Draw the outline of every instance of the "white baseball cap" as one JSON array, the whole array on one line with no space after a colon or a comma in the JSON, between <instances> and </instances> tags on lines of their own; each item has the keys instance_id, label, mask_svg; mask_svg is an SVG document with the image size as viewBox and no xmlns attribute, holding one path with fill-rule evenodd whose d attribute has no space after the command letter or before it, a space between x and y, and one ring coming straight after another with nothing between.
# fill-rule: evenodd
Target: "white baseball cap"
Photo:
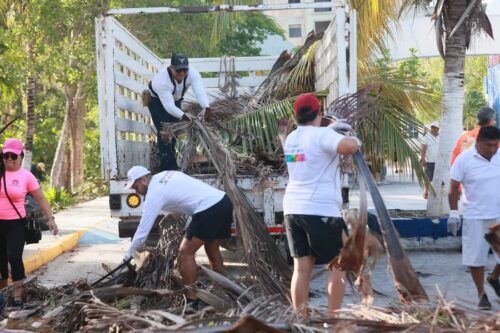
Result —
<instances>
[{"instance_id":1,"label":"white baseball cap","mask_svg":"<svg viewBox=\"0 0 500 333\"><path fill-rule=\"evenodd\" d=\"M134 166L128 170L127 175L127 182L125 186L125 189L130 189L136 180L146 175L150 174L150 171L146 168L142 166Z\"/></svg>"},{"instance_id":2,"label":"white baseball cap","mask_svg":"<svg viewBox=\"0 0 500 333\"><path fill-rule=\"evenodd\" d=\"M430 126L431 127L433 127L440 128L439 123L438 121L435 121L431 123Z\"/></svg>"}]
</instances>

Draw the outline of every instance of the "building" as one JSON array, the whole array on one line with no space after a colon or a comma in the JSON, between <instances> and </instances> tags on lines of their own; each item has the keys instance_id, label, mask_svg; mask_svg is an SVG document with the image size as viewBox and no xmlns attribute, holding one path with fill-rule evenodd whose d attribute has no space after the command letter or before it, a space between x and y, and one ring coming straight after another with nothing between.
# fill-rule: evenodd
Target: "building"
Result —
<instances>
[{"instance_id":1,"label":"building","mask_svg":"<svg viewBox=\"0 0 500 333\"><path fill-rule=\"evenodd\" d=\"M334 7L330 8L311 9L289 10L265 11L264 14L273 18L280 27L285 31L285 35L290 43L295 47L303 45L308 33L312 31L316 32L322 32L326 30L330 22L334 16ZM263 4L290 4L312 2L312 0L264 0ZM314 0L314 2L330 2L338 4L340 1L324 0Z\"/></svg>"}]
</instances>

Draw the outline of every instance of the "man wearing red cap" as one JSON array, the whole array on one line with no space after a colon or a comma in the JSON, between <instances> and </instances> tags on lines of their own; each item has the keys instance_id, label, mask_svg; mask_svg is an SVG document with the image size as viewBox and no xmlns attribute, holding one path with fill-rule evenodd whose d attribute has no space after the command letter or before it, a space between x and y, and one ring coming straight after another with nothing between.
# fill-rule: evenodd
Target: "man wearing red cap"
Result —
<instances>
[{"instance_id":1,"label":"man wearing red cap","mask_svg":"<svg viewBox=\"0 0 500 333\"><path fill-rule=\"evenodd\" d=\"M321 103L312 93L299 95L293 106L298 127L286 137L284 148L289 177L283 203L287 236L290 252L294 260L294 269L291 284L291 295L294 309L303 314L307 313L306 305L309 297L309 283L314 265L327 263L338 255L343 245L342 232L347 228L341 217L341 207L342 203L339 161L339 155L352 155L358 150L359 141L355 138L346 137L334 131L335 128L320 127L322 118ZM327 286L328 300L328 309L330 314L339 309L343 299L345 283L345 272L333 268L329 274Z\"/></svg>"}]
</instances>

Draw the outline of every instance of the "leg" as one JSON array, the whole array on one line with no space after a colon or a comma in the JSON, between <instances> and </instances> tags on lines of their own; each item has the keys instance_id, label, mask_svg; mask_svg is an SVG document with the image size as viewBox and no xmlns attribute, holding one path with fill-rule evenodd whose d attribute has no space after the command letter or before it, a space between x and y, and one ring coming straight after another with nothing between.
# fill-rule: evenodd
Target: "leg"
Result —
<instances>
[{"instance_id":1,"label":"leg","mask_svg":"<svg viewBox=\"0 0 500 333\"><path fill-rule=\"evenodd\" d=\"M8 276L8 269L7 246L7 242L6 235L7 229L5 228L4 221L0 221L0 234L0 280L2 284L0 287L0 289L4 288L7 284Z\"/></svg>"},{"instance_id":2,"label":"leg","mask_svg":"<svg viewBox=\"0 0 500 333\"><path fill-rule=\"evenodd\" d=\"M10 264L14 289L14 301L22 301L22 294L23 280L25 277L25 272L22 257L25 240L25 231L23 222L18 220L11 221L9 231L6 236L7 240L7 256Z\"/></svg>"},{"instance_id":3,"label":"leg","mask_svg":"<svg viewBox=\"0 0 500 333\"><path fill-rule=\"evenodd\" d=\"M161 102L158 98L151 98L150 104L148 107L154 124L157 131L158 156L161 170L174 170L178 169L175 153L175 145L176 141L174 137L171 142L165 142L162 140L160 132L163 124L177 121L177 119L169 114L164 108Z\"/></svg>"},{"instance_id":4,"label":"leg","mask_svg":"<svg viewBox=\"0 0 500 333\"><path fill-rule=\"evenodd\" d=\"M484 266L479 267L475 267L469 266L471 275L474 283L476 287L478 295L478 299L479 298L484 294Z\"/></svg>"},{"instance_id":5,"label":"leg","mask_svg":"<svg viewBox=\"0 0 500 333\"><path fill-rule=\"evenodd\" d=\"M225 274L224 273L223 259L220 250L220 245L221 241L216 239L210 242L204 244L205 251L208 257L210 264L211 269L221 274Z\"/></svg>"},{"instance_id":6,"label":"leg","mask_svg":"<svg viewBox=\"0 0 500 333\"><path fill-rule=\"evenodd\" d=\"M191 241L186 238L183 239L180 246L179 253L180 272L182 277L183 282L187 288L188 287L193 284L194 284L197 278L197 270L198 270L195 259L195 255L197 251L204 243L204 241L196 237L192 237ZM192 299L197 299L194 291L188 289L186 293L187 298Z\"/></svg>"},{"instance_id":7,"label":"leg","mask_svg":"<svg viewBox=\"0 0 500 333\"><path fill-rule=\"evenodd\" d=\"M335 311L340 309L343 299L345 288L345 279L346 273L335 268L330 271L327 283L328 301L328 314L330 315L334 314Z\"/></svg>"},{"instance_id":8,"label":"leg","mask_svg":"<svg viewBox=\"0 0 500 333\"><path fill-rule=\"evenodd\" d=\"M313 256L305 256L303 257L297 257L293 258L294 262L294 268L291 283L291 293L293 308L297 311L302 315L307 315L307 305L309 298L309 285L312 272L315 260Z\"/></svg>"}]
</instances>

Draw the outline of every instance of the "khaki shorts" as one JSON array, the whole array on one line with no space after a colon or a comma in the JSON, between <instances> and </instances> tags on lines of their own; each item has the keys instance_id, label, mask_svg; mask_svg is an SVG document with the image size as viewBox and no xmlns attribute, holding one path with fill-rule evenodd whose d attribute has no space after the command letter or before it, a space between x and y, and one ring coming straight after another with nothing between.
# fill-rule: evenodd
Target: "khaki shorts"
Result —
<instances>
[{"instance_id":1,"label":"khaki shorts","mask_svg":"<svg viewBox=\"0 0 500 333\"><path fill-rule=\"evenodd\" d=\"M500 219L464 219L462 227L462 259L463 265L474 267L482 267L487 265L488 259L488 255L490 248L490 244L483 238L488 231L489 226L500 222ZM493 251L496 263L500 264L500 257Z\"/></svg>"}]
</instances>

